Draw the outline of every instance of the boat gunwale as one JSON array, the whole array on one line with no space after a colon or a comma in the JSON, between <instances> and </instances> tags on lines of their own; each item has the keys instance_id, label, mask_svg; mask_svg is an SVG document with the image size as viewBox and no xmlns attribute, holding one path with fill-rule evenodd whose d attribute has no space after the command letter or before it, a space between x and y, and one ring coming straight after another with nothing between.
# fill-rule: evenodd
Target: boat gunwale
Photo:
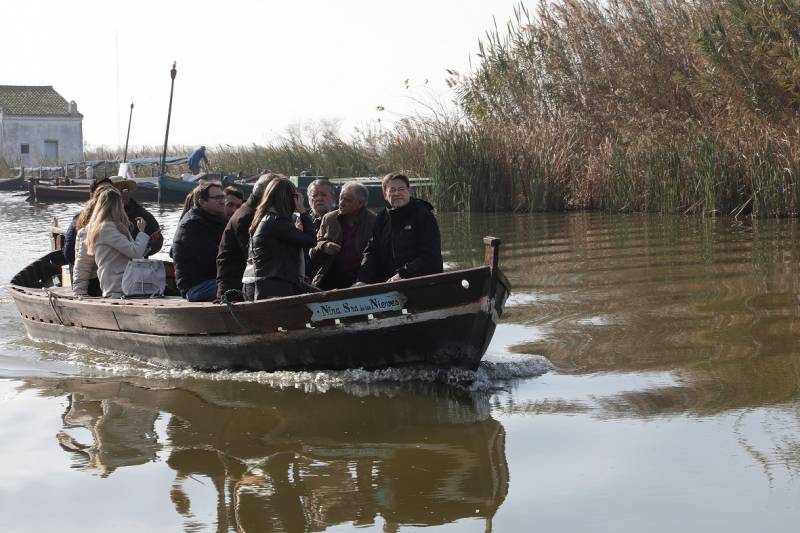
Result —
<instances>
[{"instance_id":1,"label":"boat gunwale","mask_svg":"<svg viewBox=\"0 0 800 533\"><path fill-rule=\"evenodd\" d=\"M261 307L270 307L277 305L317 303L381 294L395 290L410 289L428 285L438 285L453 278L476 275L485 272L487 279L491 277L491 267L484 265L482 266L456 270L390 282L386 282L298 295L272 298L263 300L222 304L210 302L190 302L182 298L141 298L117 299L60 294L44 288L34 288L13 284L8 284L7 289L34 298L49 300L53 298L93 306L122 306L145 307L163 309L220 309L227 305L242 310ZM38 260L30 264L35 264Z\"/></svg>"}]
</instances>

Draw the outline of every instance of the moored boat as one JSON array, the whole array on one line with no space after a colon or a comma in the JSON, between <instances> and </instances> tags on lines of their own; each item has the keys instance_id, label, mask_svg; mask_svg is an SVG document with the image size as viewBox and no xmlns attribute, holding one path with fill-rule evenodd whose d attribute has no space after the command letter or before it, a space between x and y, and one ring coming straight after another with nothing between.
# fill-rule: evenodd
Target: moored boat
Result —
<instances>
[{"instance_id":1,"label":"moored boat","mask_svg":"<svg viewBox=\"0 0 800 533\"><path fill-rule=\"evenodd\" d=\"M159 192L158 201L166 203L173 202L183 202L187 194L197 186L200 179L219 181L225 186L231 185L229 177L218 174L204 174L194 181L187 181L180 178L167 175L161 175L158 179L158 188ZM253 190L251 185L250 190Z\"/></svg>"},{"instance_id":2,"label":"moored boat","mask_svg":"<svg viewBox=\"0 0 800 533\"><path fill-rule=\"evenodd\" d=\"M68 287L59 286L64 257L58 249L26 267L12 279L9 289L30 338L118 352L171 367L187 367L205 370L236 369L261 371L364 368L370 369L413 365L476 369L488 346L510 291L510 284L499 268L499 238L485 237L485 266L384 283L260 301L224 304L190 303L178 297L122 300L74 297Z\"/></svg>"},{"instance_id":3,"label":"moored boat","mask_svg":"<svg viewBox=\"0 0 800 533\"><path fill-rule=\"evenodd\" d=\"M49 185L33 182L31 185L31 197L36 201L42 202L53 201L79 202L88 201L90 194L90 185ZM132 197L140 201L157 201L158 197L158 187L151 185L153 184L144 183L135 188L132 193Z\"/></svg>"},{"instance_id":4,"label":"moored boat","mask_svg":"<svg viewBox=\"0 0 800 533\"><path fill-rule=\"evenodd\" d=\"M24 190L26 186L25 180L24 176L20 175L20 176L5 178L0 178L0 190Z\"/></svg>"}]
</instances>

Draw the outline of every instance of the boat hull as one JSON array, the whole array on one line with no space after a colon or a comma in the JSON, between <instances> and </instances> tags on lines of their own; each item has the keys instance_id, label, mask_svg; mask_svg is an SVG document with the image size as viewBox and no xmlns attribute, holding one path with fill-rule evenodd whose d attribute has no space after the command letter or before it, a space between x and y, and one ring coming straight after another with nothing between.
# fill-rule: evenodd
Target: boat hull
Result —
<instances>
[{"instance_id":1,"label":"boat hull","mask_svg":"<svg viewBox=\"0 0 800 533\"><path fill-rule=\"evenodd\" d=\"M444 368L476 369L490 342L510 290L509 283L496 264L498 240L489 239L485 266L378 284L259 301L222 304L188 302L178 297L129 300L75 297L68 288L53 286L65 259L57 250L25 268L12 279L9 291L30 338L126 354L164 366L210 370L246 370L255 371L343 369L354 368L373 369L414 365Z\"/></svg>"},{"instance_id":2,"label":"boat hull","mask_svg":"<svg viewBox=\"0 0 800 533\"><path fill-rule=\"evenodd\" d=\"M17 176L19 177L7 178L0 178L0 190L24 190L26 185L24 176Z\"/></svg>"},{"instance_id":3,"label":"boat hull","mask_svg":"<svg viewBox=\"0 0 800 533\"><path fill-rule=\"evenodd\" d=\"M209 371L226 370L266 371L291 370L338 370L354 368L374 369L407 366L422 366L476 369L481 361L484 336L493 334L495 324L491 313L475 313L473 309L465 309L460 313L438 313L434 316L399 317L370 325L346 326L320 331L313 329L274 334L257 334L202 336L169 336L85 328L25 320L26 333L34 340L53 341L67 345L84 345L100 351L121 353L165 367L190 368Z\"/></svg>"},{"instance_id":4,"label":"boat hull","mask_svg":"<svg viewBox=\"0 0 800 533\"><path fill-rule=\"evenodd\" d=\"M55 201L78 202L84 202L88 200L90 196L90 187L86 185L69 185L53 186L37 184L33 186L33 196L36 201L40 202ZM132 193L132 197L139 201L156 201L158 198L158 187L139 186Z\"/></svg>"}]
</instances>

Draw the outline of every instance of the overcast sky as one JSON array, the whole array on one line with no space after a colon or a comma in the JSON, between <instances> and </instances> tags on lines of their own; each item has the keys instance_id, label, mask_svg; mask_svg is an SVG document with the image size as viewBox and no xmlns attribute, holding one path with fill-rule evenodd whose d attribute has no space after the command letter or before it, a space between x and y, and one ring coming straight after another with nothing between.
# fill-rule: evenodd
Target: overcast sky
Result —
<instances>
[{"instance_id":1,"label":"overcast sky","mask_svg":"<svg viewBox=\"0 0 800 533\"><path fill-rule=\"evenodd\" d=\"M452 95L445 86L446 68L467 72L475 61L479 41L493 25L493 15L502 28L513 15L516 0L311 0L279 1L263 0L169 1L139 0L135 2L32 0L4 6L4 22L1 34L0 85L51 85L68 100L75 100L84 118L84 139L90 146L124 144L130 103L135 102L130 143L135 146L163 144L169 95L169 70L174 59L178 63L169 144L198 145L263 143L283 134L290 125L321 120L341 121L343 133L381 120L385 124L414 111L414 99L452 101Z\"/></svg>"}]
</instances>

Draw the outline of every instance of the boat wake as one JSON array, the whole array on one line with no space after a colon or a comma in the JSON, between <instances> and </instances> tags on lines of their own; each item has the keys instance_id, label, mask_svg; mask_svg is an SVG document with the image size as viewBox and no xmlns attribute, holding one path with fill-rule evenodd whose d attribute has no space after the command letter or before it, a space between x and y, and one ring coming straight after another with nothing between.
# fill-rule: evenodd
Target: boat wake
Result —
<instances>
[{"instance_id":1,"label":"boat wake","mask_svg":"<svg viewBox=\"0 0 800 533\"><path fill-rule=\"evenodd\" d=\"M165 368L125 355L77 348L64 353L63 348L59 351L54 351L52 355L60 361L71 365L80 373L133 376L159 380L170 379L196 379L201 380L255 382L277 388L295 388L313 392L323 392L334 389L345 389L351 393L369 395L386 392L393 388L422 383L447 385L469 391L489 391L506 389L513 381L537 377L555 368L546 358L539 356L508 354L483 360L476 371L460 369L443 369L413 366L375 370L353 369L338 371L283 371L273 372L227 371L209 372L187 369Z\"/></svg>"}]
</instances>

